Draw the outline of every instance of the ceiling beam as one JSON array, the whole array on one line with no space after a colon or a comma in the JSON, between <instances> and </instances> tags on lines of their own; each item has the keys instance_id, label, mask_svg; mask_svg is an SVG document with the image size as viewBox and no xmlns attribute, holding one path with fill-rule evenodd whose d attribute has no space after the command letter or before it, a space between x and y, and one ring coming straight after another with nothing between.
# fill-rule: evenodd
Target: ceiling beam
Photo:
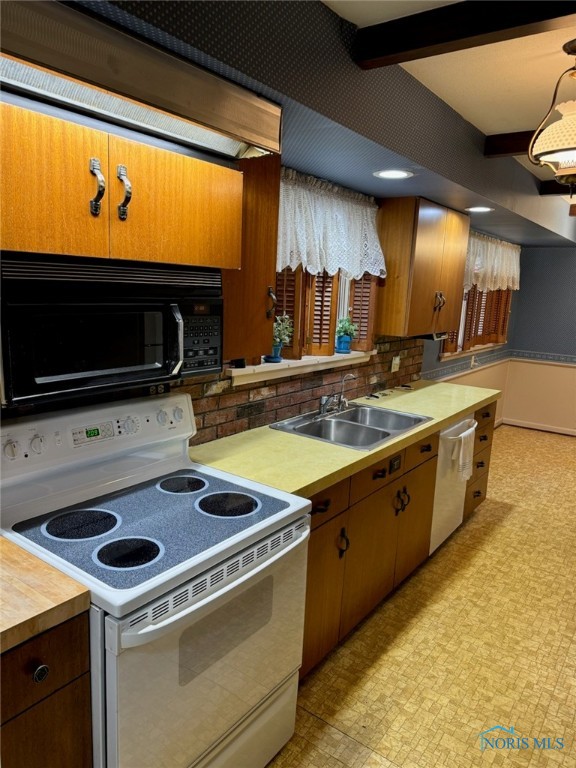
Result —
<instances>
[{"instance_id":1,"label":"ceiling beam","mask_svg":"<svg viewBox=\"0 0 576 768\"><path fill-rule=\"evenodd\" d=\"M356 30L352 58L363 69L371 69L479 46L562 28L576 26L576 2L566 0L542 2L519 2L515 0L506 0L496 3L492 0L464 0L460 2Z\"/></svg>"},{"instance_id":2,"label":"ceiling beam","mask_svg":"<svg viewBox=\"0 0 576 768\"><path fill-rule=\"evenodd\" d=\"M565 196L570 194L570 189L569 185L559 183L554 179L541 181L539 187L539 195L563 195Z\"/></svg>"},{"instance_id":3,"label":"ceiling beam","mask_svg":"<svg viewBox=\"0 0 576 768\"><path fill-rule=\"evenodd\" d=\"M497 134L486 136L484 148L484 156L490 158L495 158L522 155L528 154L529 145L535 131L524 131L512 133Z\"/></svg>"}]
</instances>

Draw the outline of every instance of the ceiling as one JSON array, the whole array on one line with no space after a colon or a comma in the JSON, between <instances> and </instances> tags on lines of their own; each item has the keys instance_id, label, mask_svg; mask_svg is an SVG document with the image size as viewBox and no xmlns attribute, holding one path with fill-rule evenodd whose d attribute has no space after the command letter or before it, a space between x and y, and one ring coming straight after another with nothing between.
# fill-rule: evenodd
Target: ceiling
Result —
<instances>
[{"instance_id":1,"label":"ceiling","mask_svg":"<svg viewBox=\"0 0 576 768\"><path fill-rule=\"evenodd\" d=\"M560 74L575 63L562 49L563 44L576 37L576 25L553 30L405 62L401 66L470 123L487 136L491 135L535 130L550 107L554 86ZM323 0L324 4L341 17L362 28L454 4L459 0L337 0ZM517 156L518 160L541 179L554 179L551 169L535 167L522 156ZM563 82L559 97L576 98L576 89Z\"/></svg>"},{"instance_id":2,"label":"ceiling","mask_svg":"<svg viewBox=\"0 0 576 768\"><path fill-rule=\"evenodd\" d=\"M562 72L574 65L574 59L561 50L564 43L576 37L576 23L568 18L560 28L440 54L399 63L403 68L466 120L487 136L535 130L549 109L555 84ZM415 25L421 23L418 14L458 3L458 0L333 0L321 0L331 10L360 29L411 16ZM516 160L541 180L554 180L553 170L532 165L525 154L515 156ZM573 82L566 77L559 92L559 101L576 98ZM565 3L565 7L574 6L572 12L576 11L576 3ZM569 198L566 194L567 216Z\"/></svg>"}]
</instances>

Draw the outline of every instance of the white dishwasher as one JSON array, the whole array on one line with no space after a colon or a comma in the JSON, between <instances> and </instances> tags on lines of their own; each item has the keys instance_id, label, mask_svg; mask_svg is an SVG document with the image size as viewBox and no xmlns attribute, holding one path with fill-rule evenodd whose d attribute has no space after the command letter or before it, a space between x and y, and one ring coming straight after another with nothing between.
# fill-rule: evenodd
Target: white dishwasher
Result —
<instances>
[{"instance_id":1,"label":"white dishwasher","mask_svg":"<svg viewBox=\"0 0 576 768\"><path fill-rule=\"evenodd\" d=\"M467 481L472 473L475 430L478 424L471 415L440 432L438 459L430 545L430 555L434 552L462 522Z\"/></svg>"}]
</instances>

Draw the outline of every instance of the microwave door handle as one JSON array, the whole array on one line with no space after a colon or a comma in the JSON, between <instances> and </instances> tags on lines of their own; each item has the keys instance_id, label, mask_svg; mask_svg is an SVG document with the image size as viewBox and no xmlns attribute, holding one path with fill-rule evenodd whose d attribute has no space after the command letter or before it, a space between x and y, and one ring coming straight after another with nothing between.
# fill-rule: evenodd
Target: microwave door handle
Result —
<instances>
[{"instance_id":1,"label":"microwave door handle","mask_svg":"<svg viewBox=\"0 0 576 768\"><path fill-rule=\"evenodd\" d=\"M178 361L171 372L171 375L178 374L184 362L184 323L178 305L174 304L170 305L177 327L178 349Z\"/></svg>"}]
</instances>

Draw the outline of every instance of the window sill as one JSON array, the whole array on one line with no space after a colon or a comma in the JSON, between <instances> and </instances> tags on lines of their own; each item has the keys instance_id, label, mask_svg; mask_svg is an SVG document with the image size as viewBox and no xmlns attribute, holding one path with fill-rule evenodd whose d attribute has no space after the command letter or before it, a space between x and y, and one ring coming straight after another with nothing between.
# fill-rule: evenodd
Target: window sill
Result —
<instances>
[{"instance_id":1,"label":"window sill","mask_svg":"<svg viewBox=\"0 0 576 768\"><path fill-rule=\"evenodd\" d=\"M352 351L348 354L336 354L328 356L306 356L299 360L283 360L278 363L263 363L259 365L242 368L227 368L224 373L232 379L232 386L286 377L321 370L336 368L368 362L371 356L376 354L376 349L368 352Z\"/></svg>"},{"instance_id":2,"label":"window sill","mask_svg":"<svg viewBox=\"0 0 576 768\"><path fill-rule=\"evenodd\" d=\"M508 342L502 342L500 343L491 343L483 345L477 345L467 350L463 351L448 353L441 353L438 359L443 360L452 360L477 354L483 352L503 347Z\"/></svg>"}]
</instances>

